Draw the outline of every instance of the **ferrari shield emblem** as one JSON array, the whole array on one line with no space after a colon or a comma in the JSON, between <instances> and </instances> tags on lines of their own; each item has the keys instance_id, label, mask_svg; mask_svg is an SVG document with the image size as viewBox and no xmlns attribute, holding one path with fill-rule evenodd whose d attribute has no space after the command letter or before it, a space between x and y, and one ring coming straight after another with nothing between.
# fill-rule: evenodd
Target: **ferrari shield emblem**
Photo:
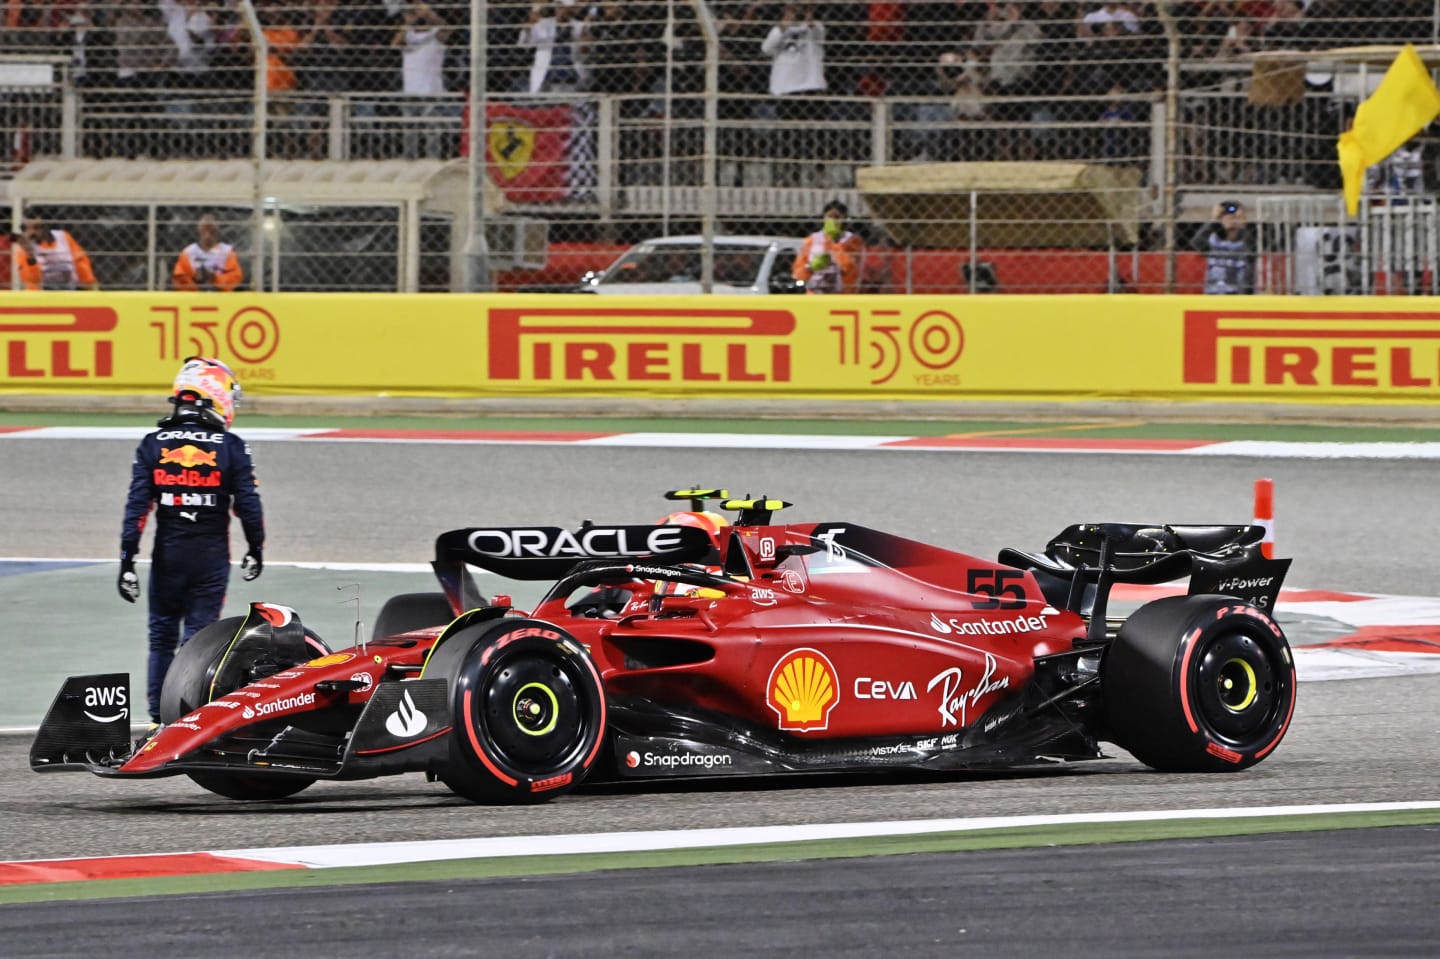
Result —
<instances>
[{"instance_id":1,"label":"ferrari shield emblem","mask_svg":"<svg viewBox=\"0 0 1440 959\"><path fill-rule=\"evenodd\" d=\"M535 148L536 132L533 127L512 118L501 118L492 123L488 136L488 150L493 163L503 179L507 181L513 180L523 172L529 164Z\"/></svg>"}]
</instances>

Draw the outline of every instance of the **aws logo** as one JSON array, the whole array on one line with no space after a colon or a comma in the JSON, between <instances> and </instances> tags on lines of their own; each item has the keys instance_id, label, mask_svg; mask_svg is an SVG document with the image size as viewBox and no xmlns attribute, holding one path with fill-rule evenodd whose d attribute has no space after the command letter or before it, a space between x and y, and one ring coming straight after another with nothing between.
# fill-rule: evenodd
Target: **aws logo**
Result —
<instances>
[{"instance_id":1,"label":"aws logo","mask_svg":"<svg viewBox=\"0 0 1440 959\"><path fill-rule=\"evenodd\" d=\"M128 689L123 686L108 686L104 687L86 687L84 694L84 715L95 722L110 723L125 719L128 715ZM104 712L98 716L92 709Z\"/></svg>"},{"instance_id":2,"label":"aws logo","mask_svg":"<svg viewBox=\"0 0 1440 959\"><path fill-rule=\"evenodd\" d=\"M789 652L777 662L767 684L767 704L779 716L778 729L802 732L827 729L828 716L838 702L839 690L835 668L824 654L812 648L802 648Z\"/></svg>"}]
</instances>

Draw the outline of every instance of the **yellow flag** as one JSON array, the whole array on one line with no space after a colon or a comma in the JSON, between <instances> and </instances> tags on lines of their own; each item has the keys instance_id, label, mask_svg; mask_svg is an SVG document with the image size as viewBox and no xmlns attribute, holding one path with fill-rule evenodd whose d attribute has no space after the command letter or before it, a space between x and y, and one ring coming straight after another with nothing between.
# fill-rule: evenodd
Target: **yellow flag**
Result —
<instances>
[{"instance_id":1,"label":"yellow flag","mask_svg":"<svg viewBox=\"0 0 1440 959\"><path fill-rule=\"evenodd\" d=\"M1393 62L1376 91L1360 105L1355 115L1353 128L1340 134L1338 149L1347 212L1352 216L1357 214L1366 169L1383 160L1427 125L1440 113L1440 93L1414 46L1407 44Z\"/></svg>"}]
</instances>

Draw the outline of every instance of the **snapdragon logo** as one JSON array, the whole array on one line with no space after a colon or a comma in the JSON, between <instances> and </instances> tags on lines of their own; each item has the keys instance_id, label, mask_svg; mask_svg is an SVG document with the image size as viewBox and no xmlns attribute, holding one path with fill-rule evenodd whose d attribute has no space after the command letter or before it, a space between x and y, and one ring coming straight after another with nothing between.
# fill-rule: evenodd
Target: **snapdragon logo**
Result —
<instances>
[{"instance_id":1,"label":"snapdragon logo","mask_svg":"<svg viewBox=\"0 0 1440 959\"><path fill-rule=\"evenodd\" d=\"M626 765L630 768L653 768L670 769L698 767L709 770L717 766L733 766L733 757L727 754L701 753L662 753L630 751L626 757Z\"/></svg>"}]
</instances>

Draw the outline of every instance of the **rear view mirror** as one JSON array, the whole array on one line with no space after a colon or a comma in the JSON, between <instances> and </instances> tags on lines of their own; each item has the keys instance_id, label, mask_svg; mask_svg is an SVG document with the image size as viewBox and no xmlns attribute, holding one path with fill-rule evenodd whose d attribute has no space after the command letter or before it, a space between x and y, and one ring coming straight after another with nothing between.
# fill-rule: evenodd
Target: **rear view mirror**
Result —
<instances>
[{"instance_id":1,"label":"rear view mirror","mask_svg":"<svg viewBox=\"0 0 1440 959\"><path fill-rule=\"evenodd\" d=\"M769 280L769 292L773 294L790 294L803 293L806 285L801 281L796 279L789 273L773 273Z\"/></svg>"}]
</instances>

